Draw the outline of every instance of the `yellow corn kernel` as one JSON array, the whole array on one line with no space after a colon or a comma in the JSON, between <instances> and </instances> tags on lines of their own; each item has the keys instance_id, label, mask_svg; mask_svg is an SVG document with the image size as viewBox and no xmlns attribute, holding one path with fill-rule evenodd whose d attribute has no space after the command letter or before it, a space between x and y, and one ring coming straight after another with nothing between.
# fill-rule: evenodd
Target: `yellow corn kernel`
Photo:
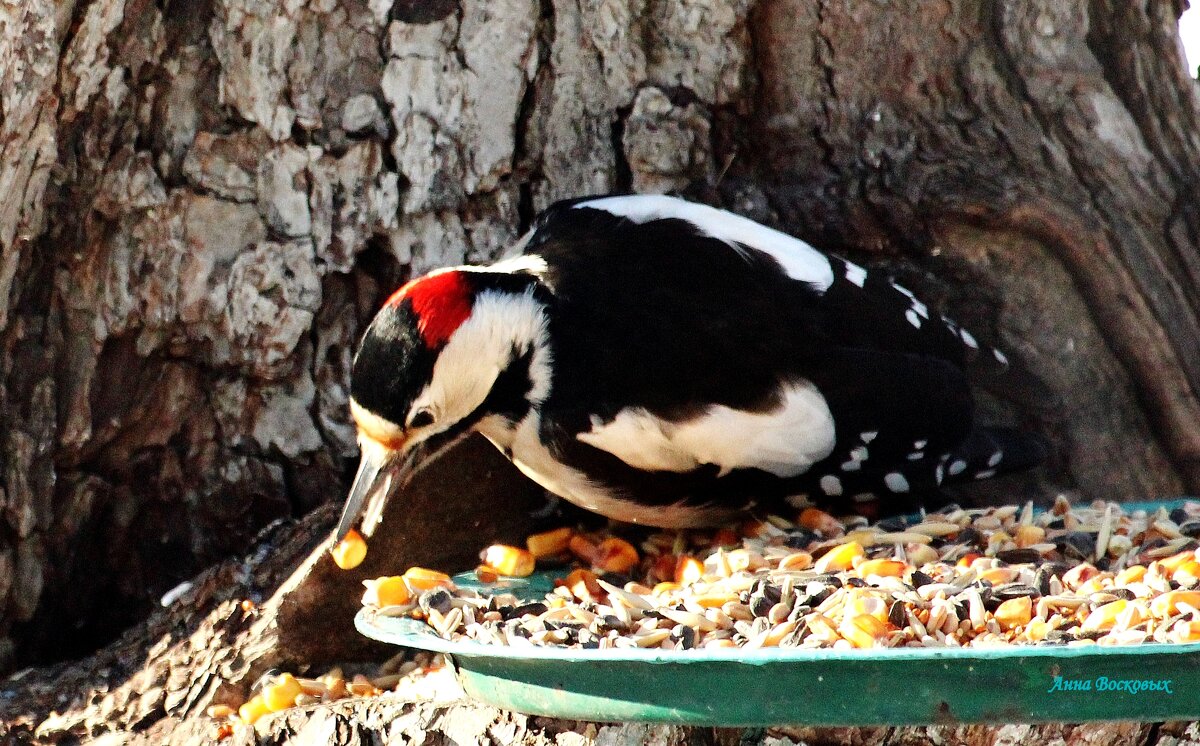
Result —
<instances>
[{"instance_id":1,"label":"yellow corn kernel","mask_svg":"<svg viewBox=\"0 0 1200 746\"><path fill-rule=\"evenodd\" d=\"M1186 562L1196 560L1197 556L1195 550L1187 550L1165 558L1158 560L1158 563L1170 573L1173 573L1178 567Z\"/></svg>"},{"instance_id":2,"label":"yellow corn kernel","mask_svg":"<svg viewBox=\"0 0 1200 746\"><path fill-rule=\"evenodd\" d=\"M1002 602L994 613L994 617L1002 630L1010 630L1018 626L1028 624L1032 617L1032 603L1030 597L1022 596Z\"/></svg>"},{"instance_id":3,"label":"yellow corn kernel","mask_svg":"<svg viewBox=\"0 0 1200 746\"><path fill-rule=\"evenodd\" d=\"M568 574L564 581L565 587L570 590L573 596L581 601L592 600L601 594L602 590L598 582L595 573L585 569L575 569Z\"/></svg>"},{"instance_id":4,"label":"yellow corn kernel","mask_svg":"<svg viewBox=\"0 0 1200 746\"><path fill-rule=\"evenodd\" d=\"M1026 548L1032 545L1042 543L1045 537L1045 529L1040 526L1034 525L1021 525L1016 528L1014 538L1018 547L1022 548Z\"/></svg>"},{"instance_id":5,"label":"yellow corn kernel","mask_svg":"<svg viewBox=\"0 0 1200 746\"><path fill-rule=\"evenodd\" d=\"M1076 594L1084 596L1105 591L1111 588L1114 576L1113 573L1106 572L1102 572L1097 574L1076 588Z\"/></svg>"},{"instance_id":6,"label":"yellow corn kernel","mask_svg":"<svg viewBox=\"0 0 1200 746\"><path fill-rule=\"evenodd\" d=\"M289 708L294 705L296 697L303 693L300 684L292 674L284 673L274 683L264 687L261 696L268 710L275 712Z\"/></svg>"},{"instance_id":7,"label":"yellow corn kernel","mask_svg":"<svg viewBox=\"0 0 1200 746\"><path fill-rule=\"evenodd\" d=\"M362 604L379 607L405 604L409 602L412 595L403 577L399 576L388 576L362 582L366 589L362 598Z\"/></svg>"},{"instance_id":8,"label":"yellow corn kernel","mask_svg":"<svg viewBox=\"0 0 1200 746\"><path fill-rule=\"evenodd\" d=\"M496 544L488 547L482 551L480 557L484 564L494 569L501 575L511 577L525 577L531 574L535 568L535 559L532 553L524 549L507 545Z\"/></svg>"},{"instance_id":9,"label":"yellow corn kernel","mask_svg":"<svg viewBox=\"0 0 1200 746\"><path fill-rule=\"evenodd\" d=\"M367 545L365 540L356 530L351 529L343 539L331 548L330 552L336 565L343 570L353 569L362 563L367 553Z\"/></svg>"},{"instance_id":10,"label":"yellow corn kernel","mask_svg":"<svg viewBox=\"0 0 1200 746\"><path fill-rule=\"evenodd\" d=\"M920 568L929 563L937 561L939 557L938 551L932 547L924 544L911 543L905 546L905 555L910 563L916 568Z\"/></svg>"},{"instance_id":11,"label":"yellow corn kernel","mask_svg":"<svg viewBox=\"0 0 1200 746\"><path fill-rule=\"evenodd\" d=\"M715 592L696 595L691 597L691 602L703 608L722 608L726 603L735 602L739 599L736 594Z\"/></svg>"},{"instance_id":12,"label":"yellow corn kernel","mask_svg":"<svg viewBox=\"0 0 1200 746\"><path fill-rule=\"evenodd\" d=\"M1082 631L1094 631L1111 630L1115 625L1120 614L1125 611L1129 601L1122 599L1107 603L1093 610L1082 623L1081 627Z\"/></svg>"},{"instance_id":13,"label":"yellow corn kernel","mask_svg":"<svg viewBox=\"0 0 1200 746\"><path fill-rule=\"evenodd\" d=\"M762 556L757 553L744 549L735 549L726 553L726 558L730 568L733 572L746 571L754 571L764 566L765 562Z\"/></svg>"},{"instance_id":14,"label":"yellow corn kernel","mask_svg":"<svg viewBox=\"0 0 1200 746\"><path fill-rule=\"evenodd\" d=\"M635 547L625 540L615 537L609 537L600 542L597 548L597 555L594 566L606 572L626 574L636 567L639 561L639 556Z\"/></svg>"},{"instance_id":15,"label":"yellow corn kernel","mask_svg":"<svg viewBox=\"0 0 1200 746\"><path fill-rule=\"evenodd\" d=\"M1182 611L1178 605L1183 604L1200 610L1200 591L1190 590L1176 590L1164 593L1154 598L1150 603L1150 611L1153 616L1164 619Z\"/></svg>"},{"instance_id":16,"label":"yellow corn kernel","mask_svg":"<svg viewBox=\"0 0 1200 746\"><path fill-rule=\"evenodd\" d=\"M698 581L704 576L704 566L700 561L693 557L683 555L677 559L674 576L675 582L683 585L687 585Z\"/></svg>"},{"instance_id":17,"label":"yellow corn kernel","mask_svg":"<svg viewBox=\"0 0 1200 746\"><path fill-rule=\"evenodd\" d=\"M256 695L240 707L238 711L239 717L246 723L251 724L270 711L261 695Z\"/></svg>"},{"instance_id":18,"label":"yellow corn kernel","mask_svg":"<svg viewBox=\"0 0 1200 746\"><path fill-rule=\"evenodd\" d=\"M529 552L537 559L559 555L568 551L570 540L574 532L570 527L563 527L540 533L531 535L526 538L526 546Z\"/></svg>"},{"instance_id":19,"label":"yellow corn kernel","mask_svg":"<svg viewBox=\"0 0 1200 746\"><path fill-rule=\"evenodd\" d=\"M788 555L781 559L778 566L780 570L805 570L812 566L813 562L812 555L804 551L797 551Z\"/></svg>"},{"instance_id":20,"label":"yellow corn kernel","mask_svg":"<svg viewBox=\"0 0 1200 746\"><path fill-rule=\"evenodd\" d=\"M867 648L875 646L877 642L886 636L888 632L888 625L870 614L860 614L846 619L838 626L837 631L842 637L850 642L855 648Z\"/></svg>"},{"instance_id":21,"label":"yellow corn kernel","mask_svg":"<svg viewBox=\"0 0 1200 746\"><path fill-rule=\"evenodd\" d=\"M1133 565L1123 570L1115 577L1114 584L1118 587L1122 587L1142 581L1146 574L1147 568L1143 565Z\"/></svg>"},{"instance_id":22,"label":"yellow corn kernel","mask_svg":"<svg viewBox=\"0 0 1200 746\"><path fill-rule=\"evenodd\" d=\"M652 592L655 595L662 595L672 593L681 589L681 584L671 581L664 581L658 583L653 587Z\"/></svg>"},{"instance_id":23,"label":"yellow corn kernel","mask_svg":"<svg viewBox=\"0 0 1200 746\"><path fill-rule=\"evenodd\" d=\"M857 542L849 542L832 548L818 559L814 566L815 571L819 573L837 572L851 569L855 560L862 559L865 555L863 547Z\"/></svg>"},{"instance_id":24,"label":"yellow corn kernel","mask_svg":"<svg viewBox=\"0 0 1200 746\"><path fill-rule=\"evenodd\" d=\"M982 571L978 576L978 580L986 580L994 585L998 585L1010 582L1016 577L1017 572L1014 568L1008 567L995 567Z\"/></svg>"},{"instance_id":25,"label":"yellow corn kernel","mask_svg":"<svg viewBox=\"0 0 1200 746\"><path fill-rule=\"evenodd\" d=\"M908 568L907 563L890 559L867 559L856 565L855 570L859 576L865 578L871 575L883 577L902 577Z\"/></svg>"},{"instance_id":26,"label":"yellow corn kernel","mask_svg":"<svg viewBox=\"0 0 1200 746\"><path fill-rule=\"evenodd\" d=\"M476 578L482 583L489 584L497 582L500 574L493 568L485 564L480 564L475 569Z\"/></svg>"},{"instance_id":27,"label":"yellow corn kernel","mask_svg":"<svg viewBox=\"0 0 1200 746\"><path fill-rule=\"evenodd\" d=\"M843 533L843 526L838 520L829 514L815 507L804 508L797 519L800 526L806 529L818 531L827 537Z\"/></svg>"},{"instance_id":28,"label":"yellow corn kernel","mask_svg":"<svg viewBox=\"0 0 1200 746\"><path fill-rule=\"evenodd\" d=\"M1183 585L1190 586L1195 584L1200 578L1200 562L1193 560L1189 560L1182 563L1172 572L1171 577L1172 580Z\"/></svg>"},{"instance_id":29,"label":"yellow corn kernel","mask_svg":"<svg viewBox=\"0 0 1200 746\"><path fill-rule=\"evenodd\" d=\"M409 568L402 576L411 590L416 591L428 590L453 585L450 577L444 573L429 569L415 566Z\"/></svg>"},{"instance_id":30,"label":"yellow corn kernel","mask_svg":"<svg viewBox=\"0 0 1200 746\"><path fill-rule=\"evenodd\" d=\"M1038 642L1044 640L1050 630L1049 624L1044 620L1035 618L1030 621L1025 628L1024 633L1025 639L1031 642Z\"/></svg>"},{"instance_id":31,"label":"yellow corn kernel","mask_svg":"<svg viewBox=\"0 0 1200 746\"><path fill-rule=\"evenodd\" d=\"M843 616L854 617L864 615L872 616L882 622L886 622L888 617L888 604L879 596L866 593L854 593L847 599Z\"/></svg>"}]
</instances>

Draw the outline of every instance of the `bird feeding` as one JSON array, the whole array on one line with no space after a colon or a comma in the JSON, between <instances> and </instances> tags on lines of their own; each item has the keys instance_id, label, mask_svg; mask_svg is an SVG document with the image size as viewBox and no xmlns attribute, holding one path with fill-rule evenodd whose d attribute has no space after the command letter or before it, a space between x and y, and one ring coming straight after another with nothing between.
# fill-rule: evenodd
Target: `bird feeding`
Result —
<instances>
[{"instance_id":1,"label":"bird feeding","mask_svg":"<svg viewBox=\"0 0 1200 746\"><path fill-rule=\"evenodd\" d=\"M814 648L857 649L932 647L990 648L1017 645L1100 646L1200 642L1200 502L1174 510L1124 512L1118 504L1100 502L1074 509L1061 497L1052 510L1036 515L1030 505L973 510L953 509L910 519L889 518L871 525L861 518L836 519L810 508L795 523L779 518L746 524L730 544L730 532L650 533L640 541L637 564L621 574L590 564L595 554L572 551L616 538L576 533L566 545L575 563L559 565L557 588L540 600L519 598L504 587L481 591L457 586L448 578L435 588L409 594L403 602L386 604L375 589L380 581L368 581L363 603L378 615L423 618L445 640L525 647L700 649Z\"/></svg>"},{"instance_id":2,"label":"bird feeding","mask_svg":"<svg viewBox=\"0 0 1200 746\"><path fill-rule=\"evenodd\" d=\"M976 422L968 379L979 373L999 387L1027 391L1034 378L890 279L733 213L660 195L570 200L547 208L515 248L524 254L486 267L449 267L412 280L394 293L370 324L354 359L350 399L363 456L335 536L340 540L354 527L370 537L390 491L472 431L486 436L527 476L566 500L616 520L661 527L683 528L722 524L752 511L781 513L811 502L841 513L876 499L875 514L898 514L918 508L943 487L1028 468L1045 458L1046 444L1038 436Z\"/></svg>"}]
</instances>

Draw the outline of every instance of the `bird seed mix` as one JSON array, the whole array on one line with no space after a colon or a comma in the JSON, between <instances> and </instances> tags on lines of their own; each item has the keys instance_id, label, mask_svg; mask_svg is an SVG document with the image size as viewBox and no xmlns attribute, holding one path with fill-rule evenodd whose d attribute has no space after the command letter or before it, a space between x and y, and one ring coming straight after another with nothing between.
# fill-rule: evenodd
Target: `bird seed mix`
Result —
<instances>
[{"instance_id":1,"label":"bird seed mix","mask_svg":"<svg viewBox=\"0 0 1200 746\"><path fill-rule=\"evenodd\" d=\"M446 574L414 567L403 575L366 581L363 603L381 615L424 619L442 638L496 645L658 649L767 648L995 647L1018 644L1078 646L1200 642L1200 501L1174 510L1124 512L1119 504L1099 502L1076 508L1060 496L1051 509L1035 514L1032 504L969 510L953 507L915 519L887 518L872 524L860 517L836 518L815 508L804 509L794 522L777 517L749 522L737 530L657 532L630 541L623 528L597 535L565 527L529 537L526 548L497 545L486 549L476 575L485 583L506 575L528 575L537 566L561 569L556 589L540 600L519 599L501 586L484 593L456 586Z\"/></svg>"}]
</instances>

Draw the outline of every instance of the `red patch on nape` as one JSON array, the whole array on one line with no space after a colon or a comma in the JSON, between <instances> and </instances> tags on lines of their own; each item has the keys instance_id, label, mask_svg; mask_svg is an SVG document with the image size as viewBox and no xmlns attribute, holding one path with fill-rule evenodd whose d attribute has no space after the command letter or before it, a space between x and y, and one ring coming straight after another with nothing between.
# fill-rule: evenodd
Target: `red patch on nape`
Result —
<instances>
[{"instance_id":1,"label":"red patch on nape","mask_svg":"<svg viewBox=\"0 0 1200 746\"><path fill-rule=\"evenodd\" d=\"M453 333L471 313L471 288L462 273L452 270L418 278L405 284L388 299L386 306L396 306L408 298L417 317L418 329L427 348L433 349L445 343Z\"/></svg>"}]
</instances>

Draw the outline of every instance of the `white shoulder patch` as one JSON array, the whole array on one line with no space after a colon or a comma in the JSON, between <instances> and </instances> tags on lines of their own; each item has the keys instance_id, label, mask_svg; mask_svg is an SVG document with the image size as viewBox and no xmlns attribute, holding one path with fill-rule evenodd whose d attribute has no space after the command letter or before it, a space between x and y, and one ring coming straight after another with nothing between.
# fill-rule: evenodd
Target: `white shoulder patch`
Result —
<instances>
[{"instance_id":1,"label":"white shoulder patch","mask_svg":"<svg viewBox=\"0 0 1200 746\"><path fill-rule=\"evenodd\" d=\"M727 242L736 249L739 243L767 254L777 261L789 277L808 283L823 292L834 282L833 271L827 258L806 242L738 215L708 206L662 195L631 195L618 197L607 197L575 204L575 208L585 207L602 210L638 223L659 219L681 219L690 222L706 235Z\"/></svg>"},{"instance_id":2,"label":"white shoulder patch","mask_svg":"<svg viewBox=\"0 0 1200 746\"><path fill-rule=\"evenodd\" d=\"M706 464L716 465L723 474L737 468L756 468L784 478L801 474L832 452L835 442L833 419L825 399L811 383L805 381L788 385L783 392L783 402L776 410L766 413L747 412L719 405L710 406L703 416L681 422L672 422L661 419L641 408L625 408L611 422L594 421L592 429L577 436L580 441L613 454L629 465L643 470L686 472Z\"/></svg>"}]
</instances>

